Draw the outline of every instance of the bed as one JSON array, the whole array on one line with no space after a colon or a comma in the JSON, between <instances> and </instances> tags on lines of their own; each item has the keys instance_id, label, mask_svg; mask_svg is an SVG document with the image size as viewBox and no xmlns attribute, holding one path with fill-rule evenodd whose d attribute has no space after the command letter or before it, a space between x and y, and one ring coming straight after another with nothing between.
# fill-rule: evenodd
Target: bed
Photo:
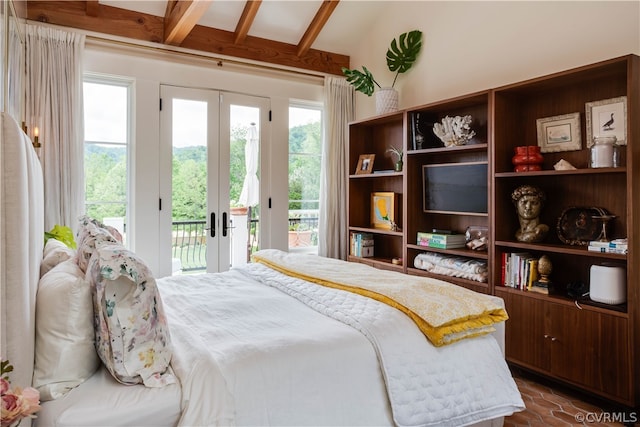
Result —
<instances>
[{"instance_id":1,"label":"bed","mask_svg":"<svg viewBox=\"0 0 640 427\"><path fill-rule=\"evenodd\" d=\"M525 408L503 356L505 310L501 299L482 295L446 283L377 270L361 264L272 250L258 251L252 262L224 273L174 276L155 280L139 257L121 246L108 228L87 218L79 226L79 248L71 253L43 246L42 178L31 143L12 119L2 114L2 357L13 362L12 383L37 385L43 399L36 426L108 426L281 425L378 425L421 426L502 425L502 418ZM73 326L64 340L47 338L58 323ZM63 381L51 373L66 370ZM139 316L142 303L148 315ZM120 318L119 329L114 326L114 318ZM69 289L56 287L73 282ZM109 305L109 294L118 304ZM136 328L126 326L135 320Z\"/></svg>"}]
</instances>

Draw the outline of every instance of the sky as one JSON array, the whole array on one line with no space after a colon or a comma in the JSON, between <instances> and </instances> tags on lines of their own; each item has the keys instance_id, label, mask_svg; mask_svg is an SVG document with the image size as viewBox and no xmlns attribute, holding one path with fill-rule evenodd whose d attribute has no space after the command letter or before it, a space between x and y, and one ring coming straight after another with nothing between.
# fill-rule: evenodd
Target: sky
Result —
<instances>
[{"instance_id":1,"label":"sky","mask_svg":"<svg viewBox=\"0 0 640 427\"><path fill-rule=\"evenodd\" d=\"M117 143L127 143L127 87L90 83L84 83L85 132L85 141L101 141ZM173 107L173 143L175 147L202 145L206 140L206 126L200 124L206 122L206 103L202 101L175 99ZM257 108L231 105L231 128L239 126L247 126L255 122L259 132L259 112ZM320 110L300 107L290 107L289 128L317 121L321 115Z\"/></svg>"}]
</instances>

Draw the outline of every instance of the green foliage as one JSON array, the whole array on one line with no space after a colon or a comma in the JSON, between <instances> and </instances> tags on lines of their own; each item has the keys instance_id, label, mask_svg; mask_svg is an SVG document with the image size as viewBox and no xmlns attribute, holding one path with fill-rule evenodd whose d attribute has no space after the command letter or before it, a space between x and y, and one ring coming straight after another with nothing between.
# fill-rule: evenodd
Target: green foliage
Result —
<instances>
[{"instance_id":1,"label":"green foliage","mask_svg":"<svg viewBox=\"0 0 640 427\"><path fill-rule=\"evenodd\" d=\"M342 67L342 72L347 78L347 82L353 85L356 91L359 91L369 96L373 95L374 89L374 84L380 87L380 86L374 78L372 74L367 68L363 66L363 73L357 69L351 70L345 67Z\"/></svg>"},{"instance_id":2,"label":"green foliage","mask_svg":"<svg viewBox=\"0 0 640 427\"><path fill-rule=\"evenodd\" d=\"M303 200L310 200L317 201L319 197L322 144L320 122L317 122L295 127L290 130L289 143L289 148L290 152L289 157L289 209L318 209L318 202L306 202Z\"/></svg>"},{"instance_id":3,"label":"green foliage","mask_svg":"<svg viewBox=\"0 0 640 427\"><path fill-rule=\"evenodd\" d=\"M75 249L76 247L76 243L74 237L73 232L70 227L58 225L57 224L48 232L44 232L45 245L48 240L52 238L60 241L70 248Z\"/></svg>"},{"instance_id":4,"label":"green foliage","mask_svg":"<svg viewBox=\"0 0 640 427\"><path fill-rule=\"evenodd\" d=\"M388 152L396 156L396 162L398 162L402 160L403 155L403 151L400 147L400 149L394 146L392 146L385 151Z\"/></svg>"},{"instance_id":5,"label":"green foliage","mask_svg":"<svg viewBox=\"0 0 640 427\"><path fill-rule=\"evenodd\" d=\"M8 374L12 372L14 368L13 367L9 362L8 360L2 360L0 363L0 373L1 377L7 381L9 381L9 377Z\"/></svg>"},{"instance_id":6,"label":"green foliage","mask_svg":"<svg viewBox=\"0 0 640 427\"><path fill-rule=\"evenodd\" d=\"M399 74L407 72L416 60L422 45L422 31L414 30L408 33L404 33L399 36L399 40L397 43L396 39L392 40L391 45L386 54L387 65L390 71L396 73L391 87L394 87Z\"/></svg>"},{"instance_id":7,"label":"green foliage","mask_svg":"<svg viewBox=\"0 0 640 427\"><path fill-rule=\"evenodd\" d=\"M87 203L86 211L87 215L100 220L106 217L126 217L127 188L127 171L126 148L121 146L107 146L95 144L86 144L85 149L85 195Z\"/></svg>"},{"instance_id":8,"label":"green foliage","mask_svg":"<svg viewBox=\"0 0 640 427\"><path fill-rule=\"evenodd\" d=\"M394 87L399 74L404 73L411 69L417 58L422 46L422 32L418 30L413 30L409 32L401 34L397 39L393 39L386 54L386 58L388 69L395 74L391 87ZM370 96L374 93L374 84L381 87L367 68L363 66L363 73L356 69L351 70L345 67L342 68L342 72L347 78L347 82L353 85L355 90Z\"/></svg>"},{"instance_id":9,"label":"green foliage","mask_svg":"<svg viewBox=\"0 0 640 427\"><path fill-rule=\"evenodd\" d=\"M126 149L122 147L103 146L90 144L86 149L85 155L86 207L87 215L100 220L106 217L125 217L127 196L126 189ZM206 146L175 148L173 152L172 175L172 198L173 220L204 220L207 215L206 197L207 155ZM290 132L290 200L319 199L319 187L321 160L321 131L320 122L293 127ZM248 128L233 128L231 132L230 159L230 200L238 201L246 174L245 147ZM290 209L318 209L317 204L295 202Z\"/></svg>"}]
</instances>

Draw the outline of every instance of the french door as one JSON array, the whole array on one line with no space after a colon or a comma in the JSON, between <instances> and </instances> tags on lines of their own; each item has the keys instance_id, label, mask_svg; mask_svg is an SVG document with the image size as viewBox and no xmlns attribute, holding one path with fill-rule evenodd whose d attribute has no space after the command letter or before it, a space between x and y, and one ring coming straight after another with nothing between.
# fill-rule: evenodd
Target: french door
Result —
<instances>
[{"instance_id":1,"label":"french door","mask_svg":"<svg viewBox=\"0 0 640 427\"><path fill-rule=\"evenodd\" d=\"M161 92L160 126L161 130L160 175L160 276L180 273L224 271L237 264L246 263L250 252L260 245L260 167L261 146L267 139L269 99L220 91L162 85Z\"/></svg>"}]
</instances>

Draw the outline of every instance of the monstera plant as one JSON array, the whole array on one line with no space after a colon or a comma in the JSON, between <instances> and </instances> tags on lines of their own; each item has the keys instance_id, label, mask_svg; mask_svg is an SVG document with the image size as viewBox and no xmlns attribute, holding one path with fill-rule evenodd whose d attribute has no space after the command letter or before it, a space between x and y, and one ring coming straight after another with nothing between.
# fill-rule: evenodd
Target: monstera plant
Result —
<instances>
[{"instance_id":1,"label":"monstera plant","mask_svg":"<svg viewBox=\"0 0 640 427\"><path fill-rule=\"evenodd\" d=\"M395 74L391 88L395 86L399 74L407 72L413 65L417 58L422 46L422 32L418 30L414 30L409 32L401 34L397 39L393 39L386 54L386 59L389 70ZM355 90L370 96L374 93L375 87L383 88L374 78L371 72L364 66L362 66L362 71L355 69L342 68L343 74L347 77L347 81L354 86Z\"/></svg>"}]
</instances>

